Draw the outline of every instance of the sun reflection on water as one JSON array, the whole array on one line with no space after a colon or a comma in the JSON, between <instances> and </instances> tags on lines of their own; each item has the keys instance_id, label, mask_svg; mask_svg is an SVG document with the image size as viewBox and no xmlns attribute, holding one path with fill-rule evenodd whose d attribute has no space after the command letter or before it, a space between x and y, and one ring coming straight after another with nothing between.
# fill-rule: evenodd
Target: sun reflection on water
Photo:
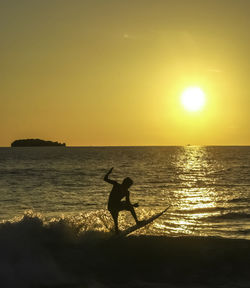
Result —
<instances>
[{"instance_id":1,"label":"sun reflection on water","mask_svg":"<svg viewBox=\"0 0 250 288\"><path fill-rule=\"evenodd\" d=\"M177 176L182 184L180 188L175 191L175 209L169 218L168 224L171 228L171 232L178 235L183 234L189 235L195 233L200 235L204 235L203 231L197 231L198 227L201 227L201 223L198 224L202 219L208 217L212 213L216 213L216 204L215 200L217 196L214 190L209 183L209 179L206 177L210 168L206 150L206 147L198 146L186 146L180 148L175 164L177 169Z\"/></svg>"}]
</instances>

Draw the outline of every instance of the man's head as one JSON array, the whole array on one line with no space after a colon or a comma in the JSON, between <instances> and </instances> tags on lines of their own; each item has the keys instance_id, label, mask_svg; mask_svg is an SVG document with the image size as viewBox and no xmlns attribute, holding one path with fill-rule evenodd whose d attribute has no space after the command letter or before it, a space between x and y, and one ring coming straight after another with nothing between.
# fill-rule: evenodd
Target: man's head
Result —
<instances>
[{"instance_id":1,"label":"man's head","mask_svg":"<svg viewBox=\"0 0 250 288\"><path fill-rule=\"evenodd\" d=\"M127 188L129 188L131 185L132 187L133 181L131 178L127 177L123 180L122 185L125 186Z\"/></svg>"}]
</instances>

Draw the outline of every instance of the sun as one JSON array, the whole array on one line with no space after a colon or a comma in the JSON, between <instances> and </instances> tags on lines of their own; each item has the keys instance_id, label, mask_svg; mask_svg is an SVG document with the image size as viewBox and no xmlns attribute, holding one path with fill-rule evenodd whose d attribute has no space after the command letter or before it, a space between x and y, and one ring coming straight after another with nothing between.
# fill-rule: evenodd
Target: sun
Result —
<instances>
[{"instance_id":1,"label":"sun","mask_svg":"<svg viewBox=\"0 0 250 288\"><path fill-rule=\"evenodd\" d=\"M192 112L200 111L204 106L206 101L205 95L203 91L198 87L189 87L184 90L181 96L181 102L185 109L186 110Z\"/></svg>"}]
</instances>

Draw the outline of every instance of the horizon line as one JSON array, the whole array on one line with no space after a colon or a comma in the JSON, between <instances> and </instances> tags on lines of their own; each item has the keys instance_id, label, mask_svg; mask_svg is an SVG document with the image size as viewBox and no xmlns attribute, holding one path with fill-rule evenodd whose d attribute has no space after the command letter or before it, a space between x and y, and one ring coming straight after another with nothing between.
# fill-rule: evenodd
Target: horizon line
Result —
<instances>
[{"instance_id":1,"label":"horizon line","mask_svg":"<svg viewBox=\"0 0 250 288\"><path fill-rule=\"evenodd\" d=\"M57 148L55 147L66 148L77 148L84 147L89 148L94 147L98 148L111 147L193 147L197 146L204 147L204 146L209 147L246 147L250 146L250 144L193 144L179 145L175 144L167 145L67 145L66 143L66 146L30 146L18 147L4 146L0 146L0 148L27 148L48 147L52 147Z\"/></svg>"}]
</instances>

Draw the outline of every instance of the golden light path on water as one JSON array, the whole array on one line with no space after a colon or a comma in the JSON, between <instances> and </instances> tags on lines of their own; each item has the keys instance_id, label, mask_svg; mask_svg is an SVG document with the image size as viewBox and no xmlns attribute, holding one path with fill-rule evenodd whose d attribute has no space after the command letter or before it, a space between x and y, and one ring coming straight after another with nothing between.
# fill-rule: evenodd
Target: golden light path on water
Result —
<instances>
[{"instance_id":1,"label":"golden light path on water","mask_svg":"<svg viewBox=\"0 0 250 288\"><path fill-rule=\"evenodd\" d=\"M203 223L202 224L201 219L210 216L213 211L216 207L215 199L217 199L216 192L210 187L201 187L206 179L206 175L209 171L210 167L206 151L206 147L198 146L184 146L186 147L181 147L175 163L178 173L177 177L181 183L185 183L185 187L175 192L176 194L176 200L174 204L173 212L169 211L168 219L161 223L159 222L154 224L156 229L175 235L190 235L197 234L201 236L208 235L201 228L201 226L209 226L209 224Z\"/></svg>"}]
</instances>

